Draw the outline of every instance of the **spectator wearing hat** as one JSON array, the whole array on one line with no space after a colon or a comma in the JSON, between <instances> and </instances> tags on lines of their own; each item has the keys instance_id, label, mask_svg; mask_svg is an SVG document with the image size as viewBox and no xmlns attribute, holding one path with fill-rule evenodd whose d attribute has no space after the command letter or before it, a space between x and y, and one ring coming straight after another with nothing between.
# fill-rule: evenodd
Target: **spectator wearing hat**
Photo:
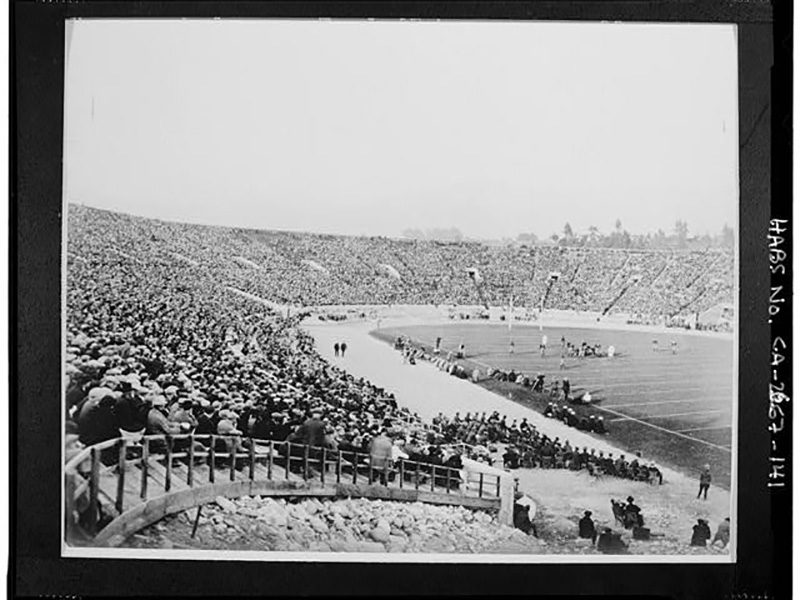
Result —
<instances>
[{"instance_id":1,"label":"spectator wearing hat","mask_svg":"<svg viewBox=\"0 0 800 600\"><path fill-rule=\"evenodd\" d=\"M168 417L166 398L162 395L155 395L152 400L152 406L147 414L147 421L146 430L148 435L174 435L182 432L180 424L170 421Z\"/></svg>"},{"instance_id":2,"label":"spectator wearing hat","mask_svg":"<svg viewBox=\"0 0 800 600\"><path fill-rule=\"evenodd\" d=\"M311 412L310 417L297 429L295 438L297 442L313 447L324 447L325 443L325 424L322 418L322 412L316 409Z\"/></svg>"},{"instance_id":3,"label":"spectator wearing hat","mask_svg":"<svg viewBox=\"0 0 800 600\"><path fill-rule=\"evenodd\" d=\"M105 392L88 399L83 406L78 420L80 442L86 446L96 444L119 436L116 417L114 411L115 400L110 390L106 388L94 388Z\"/></svg>"},{"instance_id":4,"label":"spectator wearing hat","mask_svg":"<svg viewBox=\"0 0 800 600\"><path fill-rule=\"evenodd\" d=\"M217 434L223 437L222 441L225 450L228 454L231 462L235 462L235 468L240 471L244 466L244 459L236 455L243 450L243 444L241 438L242 432L236 426L237 417L236 413L230 410L224 410L220 412L220 419L217 426Z\"/></svg>"},{"instance_id":5,"label":"spectator wearing hat","mask_svg":"<svg viewBox=\"0 0 800 600\"><path fill-rule=\"evenodd\" d=\"M116 415L119 428L128 431L133 432L140 431L146 427L149 408L137 393L133 389L130 381L121 381L119 387L121 394L116 401L114 409Z\"/></svg>"},{"instance_id":6,"label":"spectator wearing hat","mask_svg":"<svg viewBox=\"0 0 800 600\"><path fill-rule=\"evenodd\" d=\"M636 526L641 527L645 524L641 512L641 508L636 505L632 496L628 496L626 505L624 508L624 519L626 528L630 528Z\"/></svg>"},{"instance_id":7,"label":"spectator wearing hat","mask_svg":"<svg viewBox=\"0 0 800 600\"><path fill-rule=\"evenodd\" d=\"M369 450L371 465L373 472L373 480L376 474L383 485L387 485L387 471L392 465L393 443L389 437L386 429L382 428L377 435L371 441L369 445Z\"/></svg>"},{"instance_id":8,"label":"spectator wearing hat","mask_svg":"<svg viewBox=\"0 0 800 600\"><path fill-rule=\"evenodd\" d=\"M698 517L697 523L693 527L693 531L690 546L696 546L705 547L708 539L710 539L711 535L710 529L706 520Z\"/></svg>"},{"instance_id":9,"label":"spectator wearing hat","mask_svg":"<svg viewBox=\"0 0 800 600\"><path fill-rule=\"evenodd\" d=\"M188 398L184 397L174 404L169 416L170 421L181 424L186 423L188 427L181 426L184 431L194 431L198 425L198 421L193 413L193 401Z\"/></svg>"},{"instance_id":10,"label":"spectator wearing hat","mask_svg":"<svg viewBox=\"0 0 800 600\"><path fill-rule=\"evenodd\" d=\"M579 538L591 539L593 544L596 542L597 536L597 531L594 522L591 518L592 512L588 510L586 510L583 517L579 521Z\"/></svg>"},{"instance_id":11,"label":"spectator wearing hat","mask_svg":"<svg viewBox=\"0 0 800 600\"><path fill-rule=\"evenodd\" d=\"M205 400L205 403L201 403L201 412L197 418L197 425L194 432L199 435L208 435L216 433L219 420L216 408L209 402Z\"/></svg>"}]
</instances>

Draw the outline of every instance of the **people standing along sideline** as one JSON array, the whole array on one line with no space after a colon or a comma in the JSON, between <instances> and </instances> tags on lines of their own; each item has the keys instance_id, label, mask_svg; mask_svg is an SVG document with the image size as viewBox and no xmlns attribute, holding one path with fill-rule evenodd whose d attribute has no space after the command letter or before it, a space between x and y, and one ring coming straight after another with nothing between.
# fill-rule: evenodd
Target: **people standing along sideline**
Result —
<instances>
[{"instance_id":1,"label":"people standing along sideline","mask_svg":"<svg viewBox=\"0 0 800 600\"><path fill-rule=\"evenodd\" d=\"M334 353L335 357L338 357L340 352L340 346L338 342L336 343L334 343Z\"/></svg>"},{"instance_id":2,"label":"people standing along sideline","mask_svg":"<svg viewBox=\"0 0 800 600\"><path fill-rule=\"evenodd\" d=\"M344 342L343 341L340 345L341 358L342 357L344 357L347 348L347 344Z\"/></svg>"}]
</instances>

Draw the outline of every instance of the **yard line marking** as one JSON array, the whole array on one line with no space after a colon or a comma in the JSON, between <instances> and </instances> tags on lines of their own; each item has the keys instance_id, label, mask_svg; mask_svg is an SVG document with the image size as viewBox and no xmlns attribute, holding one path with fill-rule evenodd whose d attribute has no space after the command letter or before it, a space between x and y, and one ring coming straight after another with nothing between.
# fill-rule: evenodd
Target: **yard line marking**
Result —
<instances>
[{"instance_id":1,"label":"yard line marking","mask_svg":"<svg viewBox=\"0 0 800 600\"><path fill-rule=\"evenodd\" d=\"M721 412L725 409L708 409L710 410L696 411L690 412L676 413L661 415L646 415L638 417L641 419L646 419L669 418L682 416L686 416ZM622 418L610 420L613 421L617 421L628 420L624 417ZM632 419L632 417L628 417L628 418Z\"/></svg>"},{"instance_id":2,"label":"yard line marking","mask_svg":"<svg viewBox=\"0 0 800 600\"><path fill-rule=\"evenodd\" d=\"M593 379L588 377L585 378L581 376L581 380L589 380L593 383L587 385L591 387L607 389L628 388L637 383L645 383L650 386L663 385L670 386L671 391L677 391L697 389L705 389L717 387L730 386L730 381L722 382L720 379L720 383L715 385L713 381L707 381L700 385L679 385L682 383L671 378L661 379L645 379L640 377L636 374L632 374L630 380L614 379L610 381L605 381L601 378L597 378Z\"/></svg>"},{"instance_id":3,"label":"yard line marking","mask_svg":"<svg viewBox=\"0 0 800 600\"><path fill-rule=\"evenodd\" d=\"M731 425L727 425L723 426L717 426L705 427L686 429L682 430L678 430L679 433L685 433L697 431L715 430L720 429L727 429L731 428Z\"/></svg>"},{"instance_id":4,"label":"yard line marking","mask_svg":"<svg viewBox=\"0 0 800 600\"><path fill-rule=\"evenodd\" d=\"M628 397L647 397L668 394L691 394L691 397L701 397L707 399L716 399L732 401L732 394L727 393L711 392L705 393L706 388L697 387L693 388L687 388L671 387L667 389L647 389L646 391L638 390L630 391L630 387L635 387L637 382L632 380L627 386L618 386L621 388L627 387L629 392L617 392L608 390L608 386L596 385L576 385L572 388L576 393L585 391L589 391L593 394L604 395L609 398L618 399L622 399Z\"/></svg>"},{"instance_id":5,"label":"yard line marking","mask_svg":"<svg viewBox=\"0 0 800 600\"><path fill-rule=\"evenodd\" d=\"M711 447L728 453L732 453L730 447L722 446L675 431L632 417L630 417L622 413L597 405L596 408L617 416L626 418L624 420L630 420L665 433L679 437Z\"/></svg>"},{"instance_id":6,"label":"yard line marking","mask_svg":"<svg viewBox=\"0 0 800 600\"><path fill-rule=\"evenodd\" d=\"M691 403L696 401L694 400L669 400L667 401L646 402L634 403L612 404L604 405L610 408L635 407L641 407L658 405L663 404ZM699 398L696 400L704 400Z\"/></svg>"}]
</instances>

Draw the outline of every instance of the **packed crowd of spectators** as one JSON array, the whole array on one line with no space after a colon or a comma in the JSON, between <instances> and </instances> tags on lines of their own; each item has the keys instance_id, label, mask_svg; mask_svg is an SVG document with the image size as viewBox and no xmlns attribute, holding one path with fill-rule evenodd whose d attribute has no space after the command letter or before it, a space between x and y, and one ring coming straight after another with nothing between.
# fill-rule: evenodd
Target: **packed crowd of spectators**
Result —
<instances>
[{"instance_id":1,"label":"packed crowd of spectators","mask_svg":"<svg viewBox=\"0 0 800 600\"><path fill-rule=\"evenodd\" d=\"M377 304L474 305L480 303L473 279L468 276L468 269L479 270L483 295L488 304L505 307L512 295L518 303L538 306L550 286L546 308L646 315L692 314L733 300L733 254L718 250L699 252L676 252L544 246L492 246L475 242L444 242L236 229L157 221L70 204L70 231L75 227L126 230L122 238L100 242L136 260L150 252L171 258L194 272L202 272L229 285L280 304L310 305ZM78 261L83 255L71 240L70 250Z\"/></svg>"},{"instance_id":2,"label":"packed crowd of spectators","mask_svg":"<svg viewBox=\"0 0 800 600\"><path fill-rule=\"evenodd\" d=\"M281 314L265 303L231 292L254 280L243 275L258 258L244 253L242 247L224 246L241 235L230 230L167 223L72 206L69 212L66 357L66 432L86 446L124 435L189 433L297 441L346 450L368 452L378 437L387 436L398 455L423 462L457 467L460 452L485 459L484 444L504 444L519 452L521 465L599 470L615 474L594 451L572 449L568 444L542 436L526 424L508 424L498 415L423 423L419 417L397 403L392 393L329 363L316 352L313 338L298 326L307 313ZM310 415L322 415L314 440L308 437ZM286 267L278 257L270 270ZM307 274L311 280L322 272L313 268ZM225 250L244 260L228 260Z\"/></svg>"}]
</instances>

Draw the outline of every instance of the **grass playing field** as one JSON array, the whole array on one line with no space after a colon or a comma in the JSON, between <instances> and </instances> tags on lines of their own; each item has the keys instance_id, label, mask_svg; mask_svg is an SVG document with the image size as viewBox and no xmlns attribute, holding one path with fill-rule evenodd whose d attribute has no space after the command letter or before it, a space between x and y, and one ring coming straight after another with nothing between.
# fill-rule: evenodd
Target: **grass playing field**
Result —
<instances>
[{"instance_id":1,"label":"grass playing field","mask_svg":"<svg viewBox=\"0 0 800 600\"><path fill-rule=\"evenodd\" d=\"M381 329L374 334L389 342L404 334L431 349L437 336L441 336L443 355L465 343L467 359L462 363L469 369L479 365L484 376L488 366L535 375L540 372L546 376L547 390L552 377L569 377L574 395L589 391L593 397L590 408L576 408L577 412L603 416L609 431L605 439L630 452L641 451L643 456L695 477L705 463L711 464L715 484L730 488L733 385L733 340L708 337L560 327L515 327L510 331L505 324L473 323L454 323ZM485 378L480 385L541 411L551 399L549 394L538 394L515 384ZM601 343L603 348L614 345L618 354L613 358L565 358L566 370L560 370L560 340L562 335L575 345ZM548 337L546 356L541 357L539 347L543 333ZM514 354L509 353L509 341L514 338ZM677 341L677 352L672 354L671 341ZM658 340L658 350L653 350L653 340Z\"/></svg>"}]
</instances>

